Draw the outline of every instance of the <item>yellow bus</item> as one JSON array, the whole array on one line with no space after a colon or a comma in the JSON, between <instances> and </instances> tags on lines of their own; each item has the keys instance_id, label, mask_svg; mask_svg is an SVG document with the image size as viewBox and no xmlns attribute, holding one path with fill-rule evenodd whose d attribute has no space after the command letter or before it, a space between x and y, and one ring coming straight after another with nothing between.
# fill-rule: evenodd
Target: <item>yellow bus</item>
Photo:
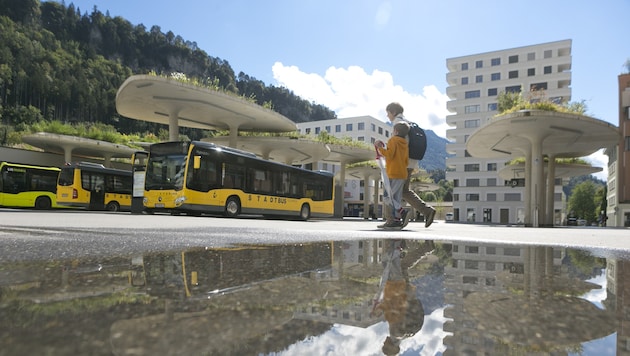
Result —
<instances>
[{"instance_id":1,"label":"yellow bus","mask_svg":"<svg viewBox=\"0 0 630 356\"><path fill-rule=\"evenodd\" d=\"M144 199L144 209L149 213L160 211L193 215L208 214L222 214L229 217L235 217L241 214L293 217L305 220L311 217L331 217L334 212L334 175L329 172L317 172L258 158L251 153L206 142L194 141L192 142L165 142L151 145L146 169Z\"/></svg>"},{"instance_id":2,"label":"yellow bus","mask_svg":"<svg viewBox=\"0 0 630 356\"><path fill-rule=\"evenodd\" d=\"M56 183L60 169L56 167L46 167L13 163L2 161L0 164L0 206L7 207L26 207L40 209L49 209L58 206L56 202Z\"/></svg>"},{"instance_id":3,"label":"yellow bus","mask_svg":"<svg viewBox=\"0 0 630 356\"><path fill-rule=\"evenodd\" d=\"M127 211L131 209L131 197L133 186L132 172L126 170L107 168L100 164L85 162L80 162L66 165L62 167L57 184L57 203L63 206L78 207L90 210Z\"/></svg>"}]
</instances>

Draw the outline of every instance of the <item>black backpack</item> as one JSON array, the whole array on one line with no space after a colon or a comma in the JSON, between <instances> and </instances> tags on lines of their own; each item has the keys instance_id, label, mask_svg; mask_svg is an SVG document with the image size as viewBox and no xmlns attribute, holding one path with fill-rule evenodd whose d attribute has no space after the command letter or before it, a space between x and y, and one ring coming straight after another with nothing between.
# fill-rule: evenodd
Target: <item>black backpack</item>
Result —
<instances>
[{"instance_id":1,"label":"black backpack","mask_svg":"<svg viewBox=\"0 0 630 356\"><path fill-rule=\"evenodd\" d=\"M422 160L425 154L427 146L427 138L425 133L423 129L413 122L408 122L410 129L408 135L409 140L408 144L409 152L409 158L418 160Z\"/></svg>"}]
</instances>

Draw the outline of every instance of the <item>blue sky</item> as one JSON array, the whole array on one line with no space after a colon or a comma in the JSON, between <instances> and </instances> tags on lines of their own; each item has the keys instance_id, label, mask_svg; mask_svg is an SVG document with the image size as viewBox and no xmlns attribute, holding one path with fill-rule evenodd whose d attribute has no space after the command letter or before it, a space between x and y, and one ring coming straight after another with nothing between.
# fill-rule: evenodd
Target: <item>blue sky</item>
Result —
<instances>
[{"instance_id":1,"label":"blue sky","mask_svg":"<svg viewBox=\"0 0 630 356\"><path fill-rule=\"evenodd\" d=\"M630 0L603 0L596 2L580 2L563 0L497 1L439 0L390 0L310 0L246 1L184 0L179 2L160 0L66 0L88 14L96 6L101 12L127 19L134 25L159 26L163 32L171 32L195 43L210 55L228 61L236 73L242 72L269 85L284 86L303 98L329 107L340 117L371 115L386 122L384 106L392 100L403 103L407 117L445 138L446 124L446 59L455 57L567 39L572 39L572 101L586 101L589 115L618 125L617 76L625 70L624 64L630 57L627 17L630 12Z\"/></svg>"}]
</instances>

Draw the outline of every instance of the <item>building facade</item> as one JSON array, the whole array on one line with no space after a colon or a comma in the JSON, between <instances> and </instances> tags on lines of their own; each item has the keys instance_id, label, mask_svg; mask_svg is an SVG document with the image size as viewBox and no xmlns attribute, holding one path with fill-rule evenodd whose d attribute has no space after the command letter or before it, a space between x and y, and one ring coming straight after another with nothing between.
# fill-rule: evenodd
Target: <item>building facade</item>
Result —
<instances>
[{"instance_id":1,"label":"building facade","mask_svg":"<svg viewBox=\"0 0 630 356\"><path fill-rule=\"evenodd\" d=\"M447 145L447 152L455 155L447 159L447 169L446 178L454 183L453 200L454 221L477 223L512 224L523 224L525 215L524 196L524 186L500 178L498 172L508 163L506 158L485 159L473 157L466 150L467 139L474 131L492 119L498 112L498 95L503 92L521 92L524 98L532 100L540 100L540 96L558 103L571 101L571 39L553 42L447 59L447 94L451 100L447 103L447 109L453 114L446 117L447 123L453 128L448 130L446 134L451 143ZM557 184L554 190L554 224L561 225L565 217L565 199L560 182L556 180Z\"/></svg>"},{"instance_id":2,"label":"building facade","mask_svg":"<svg viewBox=\"0 0 630 356\"><path fill-rule=\"evenodd\" d=\"M608 168L607 193L607 208L606 215L607 217L606 226L630 226L630 73L619 75L618 79L619 99L619 129L621 133L620 140L617 145L606 150L609 159Z\"/></svg>"}]
</instances>

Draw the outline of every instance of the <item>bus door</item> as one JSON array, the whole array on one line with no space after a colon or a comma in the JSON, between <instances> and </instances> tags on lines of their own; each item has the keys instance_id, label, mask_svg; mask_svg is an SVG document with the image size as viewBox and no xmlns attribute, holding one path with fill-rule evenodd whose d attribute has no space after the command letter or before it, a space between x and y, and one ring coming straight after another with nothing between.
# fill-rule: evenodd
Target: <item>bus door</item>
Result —
<instances>
[{"instance_id":1,"label":"bus door","mask_svg":"<svg viewBox=\"0 0 630 356\"><path fill-rule=\"evenodd\" d=\"M105 180L103 175L99 174L91 173L90 178L90 195L89 210L105 210Z\"/></svg>"}]
</instances>

